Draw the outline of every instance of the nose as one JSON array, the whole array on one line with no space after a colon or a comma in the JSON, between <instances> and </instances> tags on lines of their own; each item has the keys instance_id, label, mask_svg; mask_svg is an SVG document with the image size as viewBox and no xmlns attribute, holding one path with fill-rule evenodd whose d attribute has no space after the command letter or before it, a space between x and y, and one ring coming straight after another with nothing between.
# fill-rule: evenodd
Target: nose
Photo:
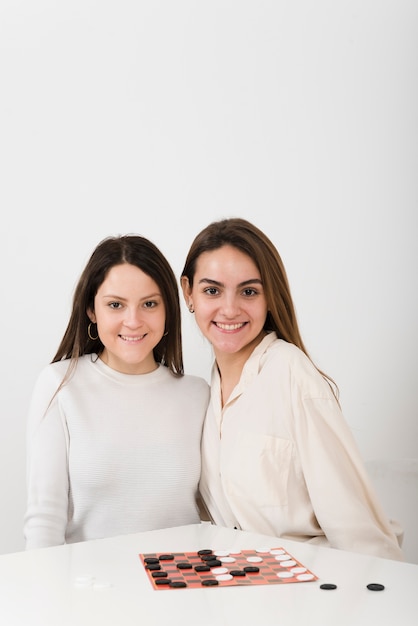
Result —
<instances>
[{"instance_id":1,"label":"nose","mask_svg":"<svg viewBox=\"0 0 418 626\"><path fill-rule=\"evenodd\" d=\"M143 318L142 320L141 310L135 307L127 308L124 320L124 325L131 329L135 329L139 327L143 324Z\"/></svg>"},{"instance_id":2,"label":"nose","mask_svg":"<svg viewBox=\"0 0 418 626\"><path fill-rule=\"evenodd\" d=\"M231 319L235 318L240 312L240 307L238 299L234 294L224 294L221 304L220 311L226 318Z\"/></svg>"}]
</instances>

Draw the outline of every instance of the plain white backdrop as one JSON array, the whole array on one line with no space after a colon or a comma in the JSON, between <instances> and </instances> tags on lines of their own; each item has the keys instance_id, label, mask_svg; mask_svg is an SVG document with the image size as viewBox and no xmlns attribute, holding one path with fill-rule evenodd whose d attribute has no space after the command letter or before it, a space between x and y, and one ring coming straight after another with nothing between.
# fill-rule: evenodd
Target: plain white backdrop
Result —
<instances>
[{"instance_id":1,"label":"plain white backdrop","mask_svg":"<svg viewBox=\"0 0 418 626\"><path fill-rule=\"evenodd\" d=\"M75 282L96 244L107 235L139 233L153 240L169 258L178 278L192 237L213 219L242 215L263 229L276 244L286 265L305 343L316 363L339 383L342 407L365 458L418 458L417 296L418 120L418 3L414 0L154 0L71 0L0 0L0 107L1 305L0 516L0 553L23 550L22 523L25 506L25 424L32 387L41 368L52 359L67 324ZM212 354L183 305L185 371L208 377Z\"/></svg>"}]
</instances>

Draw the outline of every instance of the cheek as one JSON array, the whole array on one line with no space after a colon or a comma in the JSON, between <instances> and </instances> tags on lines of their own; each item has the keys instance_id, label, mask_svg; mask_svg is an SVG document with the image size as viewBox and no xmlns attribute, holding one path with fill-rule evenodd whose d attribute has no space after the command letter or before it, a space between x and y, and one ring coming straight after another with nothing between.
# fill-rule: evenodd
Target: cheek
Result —
<instances>
[{"instance_id":1,"label":"cheek","mask_svg":"<svg viewBox=\"0 0 418 626\"><path fill-rule=\"evenodd\" d=\"M195 313L194 314L195 320L199 327L203 329L204 326L208 326L206 325L211 322L212 318L212 317L206 307L198 305L195 309Z\"/></svg>"},{"instance_id":2,"label":"cheek","mask_svg":"<svg viewBox=\"0 0 418 626\"><path fill-rule=\"evenodd\" d=\"M116 321L114 317L101 313L97 314L96 312L96 321L97 325L101 332L105 332L109 329L110 329L114 326Z\"/></svg>"},{"instance_id":3,"label":"cheek","mask_svg":"<svg viewBox=\"0 0 418 626\"><path fill-rule=\"evenodd\" d=\"M104 338L111 333L111 329L108 323L106 323L102 320L97 322L97 327L98 331L101 338L103 337Z\"/></svg>"}]
</instances>

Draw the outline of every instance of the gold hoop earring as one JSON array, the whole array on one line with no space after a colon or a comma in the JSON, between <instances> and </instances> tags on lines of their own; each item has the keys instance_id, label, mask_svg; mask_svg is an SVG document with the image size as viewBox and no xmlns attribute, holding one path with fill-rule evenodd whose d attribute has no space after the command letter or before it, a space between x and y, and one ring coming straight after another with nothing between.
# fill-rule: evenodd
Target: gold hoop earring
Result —
<instances>
[{"instance_id":1,"label":"gold hoop earring","mask_svg":"<svg viewBox=\"0 0 418 626\"><path fill-rule=\"evenodd\" d=\"M97 340L99 337L98 332L96 337L92 336L91 331L92 322L90 322L88 326L88 334L89 338L93 341Z\"/></svg>"},{"instance_id":2,"label":"gold hoop earring","mask_svg":"<svg viewBox=\"0 0 418 626\"><path fill-rule=\"evenodd\" d=\"M195 311L192 304L190 304L188 308L189 312L193 314Z\"/></svg>"}]
</instances>

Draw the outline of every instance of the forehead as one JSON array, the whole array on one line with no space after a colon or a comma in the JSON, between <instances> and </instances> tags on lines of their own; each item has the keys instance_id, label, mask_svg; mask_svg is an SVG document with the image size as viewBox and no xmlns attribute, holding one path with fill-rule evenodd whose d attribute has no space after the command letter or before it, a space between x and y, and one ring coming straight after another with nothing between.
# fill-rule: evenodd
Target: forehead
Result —
<instances>
[{"instance_id":1,"label":"forehead","mask_svg":"<svg viewBox=\"0 0 418 626\"><path fill-rule=\"evenodd\" d=\"M216 280L220 282L224 282L228 279L237 282L242 282L243 280L260 279L260 273L253 259L247 254L232 246L227 245L215 250L202 253L199 257L196 264L196 272L195 279L199 280L203 278Z\"/></svg>"},{"instance_id":2,"label":"forehead","mask_svg":"<svg viewBox=\"0 0 418 626\"><path fill-rule=\"evenodd\" d=\"M147 291L151 289L155 292L159 291L159 287L151 277L135 265L126 263L116 265L110 268L98 290L100 292L111 290L115 293L122 291L136 291L144 289Z\"/></svg>"}]
</instances>

